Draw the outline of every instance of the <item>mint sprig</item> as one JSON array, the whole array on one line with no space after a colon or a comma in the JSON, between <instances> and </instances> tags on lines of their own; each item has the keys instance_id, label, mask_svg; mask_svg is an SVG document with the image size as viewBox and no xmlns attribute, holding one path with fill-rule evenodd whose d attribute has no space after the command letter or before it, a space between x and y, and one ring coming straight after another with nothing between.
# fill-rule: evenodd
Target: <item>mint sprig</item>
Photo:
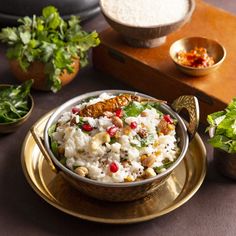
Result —
<instances>
[{"instance_id":1,"label":"mint sprig","mask_svg":"<svg viewBox=\"0 0 236 236\"><path fill-rule=\"evenodd\" d=\"M208 141L213 147L222 149L223 150L229 153L236 153L236 98L234 98L224 110L215 112L215 113L210 114L207 116L207 120L209 124L207 131L212 127L216 128L215 129L215 133L213 137L208 140Z\"/></svg>"}]
</instances>

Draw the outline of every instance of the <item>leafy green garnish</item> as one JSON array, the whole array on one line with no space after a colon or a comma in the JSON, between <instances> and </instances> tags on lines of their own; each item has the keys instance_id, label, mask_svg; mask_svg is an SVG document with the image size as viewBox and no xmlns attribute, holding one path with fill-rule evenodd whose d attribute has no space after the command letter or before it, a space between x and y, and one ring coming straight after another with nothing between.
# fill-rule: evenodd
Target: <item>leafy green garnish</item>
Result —
<instances>
[{"instance_id":1,"label":"leafy green garnish","mask_svg":"<svg viewBox=\"0 0 236 236\"><path fill-rule=\"evenodd\" d=\"M66 161L67 159L68 158L64 157L60 159L60 163L63 165L66 165Z\"/></svg>"},{"instance_id":2,"label":"leafy green garnish","mask_svg":"<svg viewBox=\"0 0 236 236\"><path fill-rule=\"evenodd\" d=\"M55 132L56 128L56 123L52 125L51 125L48 130L48 134L51 139L53 133Z\"/></svg>"},{"instance_id":3,"label":"leafy green garnish","mask_svg":"<svg viewBox=\"0 0 236 236\"><path fill-rule=\"evenodd\" d=\"M128 104L125 108L124 106L123 112L124 110L124 116L127 117L137 117L145 108L141 103L134 101L130 103L129 102L129 106Z\"/></svg>"},{"instance_id":4,"label":"leafy green garnish","mask_svg":"<svg viewBox=\"0 0 236 236\"><path fill-rule=\"evenodd\" d=\"M229 153L236 153L236 98L234 98L226 108L222 111L218 111L207 116L207 120L209 124L208 130L213 127L215 128L215 132L214 137L213 137L208 140L211 145L216 148L219 148Z\"/></svg>"},{"instance_id":5,"label":"leafy green garnish","mask_svg":"<svg viewBox=\"0 0 236 236\"><path fill-rule=\"evenodd\" d=\"M152 109L152 108L156 109L157 113L160 113L158 114L162 115L162 112L158 109L160 108L160 104L156 102L145 102L141 103L139 102L133 101L123 108L124 114L124 118L129 117L137 117L142 112L146 109Z\"/></svg>"},{"instance_id":6,"label":"leafy green garnish","mask_svg":"<svg viewBox=\"0 0 236 236\"><path fill-rule=\"evenodd\" d=\"M112 144L118 141L117 140L115 137L111 137L110 140L109 144Z\"/></svg>"},{"instance_id":7,"label":"leafy green garnish","mask_svg":"<svg viewBox=\"0 0 236 236\"><path fill-rule=\"evenodd\" d=\"M25 72L33 61L39 61L45 64L45 72L48 77L48 86L53 92L57 92L61 87L61 82L59 77L65 69L69 73L73 72L72 62L74 58L79 58L80 63L80 67L84 67L88 62L87 57L87 53L90 48L97 46L100 42L98 35L95 31L90 33L83 31L80 25L80 18L72 15L69 21L64 21L60 16L57 9L51 5L42 9L42 16L37 16L33 15L32 19L27 16L18 20L20 25L17 27L7 27L2 29L0 33L0 40L9 45L7 52L7 57L10 59L16 59Z\"/></svg>"},{"instance_id":8,"label":"leafy green garnish","mask_svg":"<svg viewBox=\"0 0 236 236\"><path fill-rule=\"evenodd\" d=\"M173 163L172 161L167 160L165 161L164 159L163 163L164 161L163 165L156 167L153 168L155 172L159 174L159 173L163 172L164 169L168 169Z\"/></svg>"},{"instance_id":9,"label":"leafy green garnish","mask_svg":"<svg viewBox=\"0 0 236 236\"><path fill-rule=\"evenodd\" d=\"M79 123L78 121L77 126L81 128L82 126L85 122L83 118L84 117L79 117Z\"/></svg>"},{"instance_id":10,"label":"leafy green garnish","mask_svg":"<svg viewBox=\"0 0 236 236\"><path fill-rule=\"evenodd\" d=\"M154 136L155 135L151 134L149 135L145 138L143 138L140 140L141 146L142 147L147 147L147 146L155 141Z\"/></svg>"},{"instance_id":11,"label":"leafy green garnish","mask_svg":"<svg viewBox=\"0 0 236 236\"><path fill-rule=\"evenodd\" d=\"M54 155L57 156L58 156L58 143L55 141L51 141L51 149Z\"/></svg>"},{"instance_id":12,"label":"leafy green garnish","mask_svg":"<svg viewBox=\"0 0 236 236\"><path fill-rule=\"evenodd\" d=\"M20 118L27 114L30 109L30 105L28 102L28 96L30 92L30 88L31 88L33 81L29 80L27 81L21 85L17 86L12 86L4 88L0 90L0 123L5 123L14 122L16 121Z\"/></svg>"},{"instance_id":13,"label":"leafy green garnish","mask_svg":"<svg viewBox=\"0 0 236 236\"><path fill-rule=\"evenodd\" d=\"M150 102L145 104L145 109L149 109L153 108L156 109L156 112L161 115L163 115L163 114L160 110L160 103L156 102Z\"/></svg>"},{"instance_id":14,"label":"leafy green garnish","mask_svg":"<svg viewBox=\"0 0 236 236\"><path fill-rule=\"evenodd\" d=\"M58 156L58 143L52 139L52 136L56 129L56 124L54 124L50 126L48 130L48 135L50 138L50 143L51 149L54 155L57 156Z\"/></svg>"}]
</instances>

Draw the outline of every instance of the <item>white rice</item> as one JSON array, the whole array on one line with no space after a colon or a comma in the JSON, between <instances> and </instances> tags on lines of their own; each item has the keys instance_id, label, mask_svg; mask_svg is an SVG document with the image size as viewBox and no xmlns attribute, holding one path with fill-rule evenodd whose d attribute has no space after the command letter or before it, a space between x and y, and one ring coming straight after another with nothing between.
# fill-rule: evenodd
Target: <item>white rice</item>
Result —
<instances>
[{"instance_id":1,"label":"white rice","mask_svg":"<svg viewBox=\"0 0 236 236\"><path fill-rule=\"evenodd\" d=\"M141 26L145 27L157 25L167 24L175 22L181 19L185 16L188 11L189 5L188 0L101 0L101 3L106 14L112 18L122 23L134 26Z\"/></svg>"},{"instance_id":2,"label":"white rice","mask_svg":"<svg viewBox=\"0 0 236 236\"><path fill-rule=\"evenodd\" d=\"M146 116L128 117L124 120L124 126L129 127L132 121L137 123L137 128L131 129L129 133L124 133L122 128L120 128L121 135L115 139L115 143L107 142L97 145L95 149L91 149L91 145L94 145L92 139L96 134L107 131L110 127L115 126L112 122L112 118L101 116L97 118L87 117L82 117L83 121L89 124L93 127L93 130L89 132L84 132L78 124L71 125L70 121L76 117L77 124L81 118L78 114L74 114L70 111L64 112L58 121L56 129L52 136L52 140L57 142L59 147L63 149L67 167L74 171L75 167L86 167L88 171L87 177L98 181L110 183L130 181L134 181L138 178L142 179L145 174L146 167L142 165L141 156L144 155L148 156L154 154L157 156L155 162L149 167L154 169L163 165L166 160L173 162L179 154L179 149L177 145L176 134L175 129L170 130L166 135L157 132L158 123L164 118L155 108L145 109ZM99 97L91 100L87 103L79 104L75 107L82 109L86 105L95 103L112 97L107 94L101 94ZM139 136L139 130L144 127L148 133L146 140L147 144L142 146L143 139ZM111 163L115 163L118 168L118 171L114 173L111 172L110 167ZM164 167L161 171L165 171ZM123 162L125 158L127 161Z\"/></svg>"}]
</instances>

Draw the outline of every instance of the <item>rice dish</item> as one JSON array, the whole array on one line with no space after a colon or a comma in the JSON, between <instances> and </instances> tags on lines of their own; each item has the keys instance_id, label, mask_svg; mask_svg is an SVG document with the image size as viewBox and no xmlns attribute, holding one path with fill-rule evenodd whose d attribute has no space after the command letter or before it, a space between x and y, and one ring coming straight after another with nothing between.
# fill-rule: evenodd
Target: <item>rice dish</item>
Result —
<instances>
[{"instance_id":1,"label":"rice dish","mask_svg":"<svg viewBox=\"0 0 236 236\"><path fill-rule=\"evenodd\" d=\"M67 168L81 176L105 183L117 183L137 181L153 177L169 168L179 155L180 151L176 134L176 125L177 121L168 114L163 114L159 109L159 103L135 99L130 95L123 94L116 96L104 93L100 96L81 103L64 112L53 126L47 131L50 137L51 149L54 154Z\"/></svg>"},{"instance_id":2,"label":"rice dish","mask_svg":"<svg viewBox=\"0 0 236 236\"><path fill-rule=\"evenodd\" d=\"M187 0L128 0L102 0L101 3L106 14L112 18L122 23L127 24L132 26L145 27L157 25L168 24L175 22L180 20L187 14L189 6L189 1Z\"/></svg>"}]
</instances>

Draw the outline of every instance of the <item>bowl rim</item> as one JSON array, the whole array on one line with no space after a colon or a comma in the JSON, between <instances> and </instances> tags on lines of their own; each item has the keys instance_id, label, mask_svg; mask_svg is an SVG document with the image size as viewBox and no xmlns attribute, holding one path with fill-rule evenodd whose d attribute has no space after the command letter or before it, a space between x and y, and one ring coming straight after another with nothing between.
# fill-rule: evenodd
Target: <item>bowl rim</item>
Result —
<instances>
[{"instance_id":1,"label":"bowl rim","mask_svg":"<svg viewBox=\"0 0 236 236\"><path fill-rule=\"evenodd\" d=\"M178 157L168 169L152 178L132 182L112 183L106 183L91 179L80 176L72 171L67 167L62 164L52 152L50 146L50 141L47 132L50 127L61 114L69 108L78 103L89 97L97 96L104 92L112 94L119 94L126 93L138 95L143 96L149 98L154 98L142 93L126 90L99 90L80 95L73 98L64 103L55 110L48 120L44 128L44 143L46 150L51 158L54 164L61 170L70 176L80 181L98 186L107 187L131 187L145 184L156 181L156 180L168 175L177 167L184 157L187 151L189 143L189 139L186 126L182 118L169 106L165 104L161 104L164 108L168 110L170 115L174 116L177 119L181 129L186 133L185 138L183 141L183 147Z\"/></svg>"},{"instance_id":2,"label":"bowl rim","mask_svg":"<svg viewBox=\"0 0 236 236\"><path fill-rule=\"evenodd\" d=\"M193 13L195 9L196 5L195 0L188 0L189 6L188 10L184 16L180 19L178 21L167 23L169 24L162 24L147 26L137 26L130 24L124 23L118 20L106 13L106 12L102 3L105 0L100 0L99 3L100 8L103 15L114 22L118 24L132 28L139 29L149 29L162 27L166 27L170 26L174 24L178 24L186 20L187 19L189 19Z\"/></svg>"},{"instance_id":3,"label":"bowl rim","mask_svg":"<svg viewBox=\"0 0 236 236\"><path fill-rule=\"evenodd\" d=\"M31 105L29 110L25 115L14 121L9 122L5 123L0 123L0 127L3 126L16 124L21 121L25 119L32 113L34 106L34 101L33 96L29 93L27 97L30 99ZM0 90L4 87L18 86L15 84L0 84Z\"/></svg>"},{"instance_id":4,"label":"bowl rim","mask_svg":"<svg viewBox=\"0 0 236 236\"><path fill-rule=\"evenodd\" d=\"M177 40L172 43L169 49L169 55L173 61L175 63L179 66L186 69L196 71L203 71L214 68L218 66L225 60L227 52L226 51L225 47L218 41L210 38L199 36L189 36L191 37L187 37L181 38ZM202 68L199 68L187 66L183 65L176 60L175 56L173 56L171 52L172 52L174 45L183 40L190 40L192 39L199 39L207 41L209 41L213 42L221 48L223 52L223 55L219 61L215 63L211 66L206 67Z\"/></svg>"}]
</instances>

